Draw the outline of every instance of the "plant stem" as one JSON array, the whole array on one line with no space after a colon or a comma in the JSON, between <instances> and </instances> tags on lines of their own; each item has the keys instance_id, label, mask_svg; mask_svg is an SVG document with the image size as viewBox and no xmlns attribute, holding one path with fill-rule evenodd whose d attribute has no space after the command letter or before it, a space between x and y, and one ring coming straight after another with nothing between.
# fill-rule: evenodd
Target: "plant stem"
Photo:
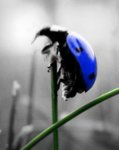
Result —
<instances>
[{"instance_id":1,"label":"plant stem","mask_svg":"<svg viewBox=\"0 0 119 150\"><path fill-rule=\"evenodd\" d=\"M30 75L29 88L28 92L29 98L28 110L27 117L27 125L32 125L33 123L33 103L34 89L35 80L36 66L36 57L37 51L34 51L32 55L31 62ZM29 133L27 137L27 141L29 141L31 138L31 134L33 133Z\"/></svg>"},{"instance_id":2,"label":"plant stem","mask_svg":"<svg viewBox=\"0 0 119 150\"><path fill-rule=\"evenodd\" d=\"M16 110L17 102L19 98L20 86L18 82L16 81L13 82L12 95L12 104L10 112L9 128L8 131L8 144L6 150L12 150L13 148L14 136L14 131L15 133L14 129L15 131L14 127L15 129L15 124Z\"/></svg>"},{"instance_id":3,"label":"plant stem","mask_svg":"<svg viewBox=\"0 0 119 150\"><path fill-rule=\"evenodd\" d=\"M58 120L58 108L57 93L57 63L55 60L51 67L51 88L52 92L51 90L52 94L51 92L52 98L52 122L53 124L57 122ZM58 150L58 129L56 129L55 131L54 129L53 136L53 142L54 150Z\"/></svg>"},{"instance_id":4,"label":"plant stem","mask_svg":"<svg viewBox=\"0 0 119 150\"><path fill-rule=\"evenodd\" d=\"M91 108L100 103L118 94L119 94L119 88L115 88L117 89L113 89L113 90L106 93L98 97L87 104L79 108L65 117L59 121L53 124L47 128L42 132L32 139L29 143L24 146L21 150L29 150L33 147L39 142L47 136L58 128L62 126L63 125L77 116Z\"/></svg>"}]
</instances>

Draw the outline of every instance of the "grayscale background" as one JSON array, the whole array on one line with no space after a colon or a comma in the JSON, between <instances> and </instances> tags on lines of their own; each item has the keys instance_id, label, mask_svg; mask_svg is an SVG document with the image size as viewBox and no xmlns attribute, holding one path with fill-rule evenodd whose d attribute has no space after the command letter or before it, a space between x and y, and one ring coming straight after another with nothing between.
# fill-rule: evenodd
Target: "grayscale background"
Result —
<instances>
[{"instance_id":1,"label":"grayscale background","mask_svg":"<svg viewBox=\"0 0 119 150\"><path fill-rule=\"evenodd\" d=\"M0 149L5 150L8 142L10 114L13 101L12 96L13 81L16 80L21 86L19 99L16 106L14 131L16 139L21 129L27 124L29 103L29 100L32 99L31 123L34 128L31 137L33 137L51 124L51 100L50 73L47 72L47 60L40 52L44 44L44 39L40 38L33 44L31 44L36 32L42 28L45 25L57 24L65 27L80 34L88 40L96 54L98 66L98 74L96 82L92 89L88 93L78 94L72 99L65 103L61 98L61 92L59 92L59 119L60 119L77 108L87 103L92 99L107 91L119 86L119 0L0 0ZM89 149L104 150L115 150L119 149L119 96L117 96L91 109L68 123L59 129L60 149L65 150L85 150ZM35 150L51 150L53 145L52 142L52 134L32 149ZM22 145L24 145L27 140L26 136L24 136Z\"/></svg>"}]
</instances>

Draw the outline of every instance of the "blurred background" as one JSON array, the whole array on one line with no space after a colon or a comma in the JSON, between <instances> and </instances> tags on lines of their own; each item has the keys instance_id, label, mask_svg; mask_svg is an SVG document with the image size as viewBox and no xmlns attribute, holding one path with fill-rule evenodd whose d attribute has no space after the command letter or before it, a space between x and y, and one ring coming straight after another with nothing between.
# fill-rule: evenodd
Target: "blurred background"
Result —
<instances>
[{"instance_id":1,"label":"blurred background","mask_svg":"<svg viewBox=\"0 0 119 150\"><path fill-rule=\"evenodd\" d=\"M119 31L118 27L119 21L119 0L43 0L0 0L0 149L4 150L8 148L9 139L13 139L13 145L17 146L16 150L18 150L19 145L23 145L31 138L51 124L51 100L50 73L47 72L47 59L41 55L40 51L44 43L44 39L40 38L33 44L31 44L36 32L42 28L45 25L57 24L65 27L72 31L76 31L88 40L96 54L98 65L98 74L96 83L88 93L79 94L74 98L66 102L61 99L61 92L59 92L59 117L60 119L77 108L87 103L92 99L107 91L119 86L119 77L118 79L119 69L118 65L119 51ZM118 140L119 142L119 97L117 96L103 103L86 112L68 123L59 129L60 149L65 150L80 150L92 149L101 150L115 150L119 149ZM52 148L52 134L36 146L32 150L43 149L47 150ZM15 94L12 90L17 90L16 95ZM18 83L13 83L16 79ZM10 132L14 135L11 137ZM18 88L20 83L20 89Z\"/></svg>"}]
</instances>

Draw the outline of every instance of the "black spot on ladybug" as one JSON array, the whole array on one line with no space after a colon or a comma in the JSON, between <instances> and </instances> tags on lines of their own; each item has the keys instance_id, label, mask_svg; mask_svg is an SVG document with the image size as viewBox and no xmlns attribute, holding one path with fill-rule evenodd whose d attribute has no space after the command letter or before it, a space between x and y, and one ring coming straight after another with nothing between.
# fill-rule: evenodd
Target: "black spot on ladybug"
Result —
<instances>
[{"instance_id":1,"label":"black spot on ladybug","mask_svg":"<svg viewBox=\"0 0 119 150\"><path fill-rule=\"evenodd\" d=\"M92 72L89 76L90 81L91 80L95 78L95 74L93 73Z\"/></svg>"},{"instance_id":2,"label":"black spot on ladybug","mask_svg":"<svg viewBox=\"0 0 119 150\"><path fill-rule=\"evenodd\" d=\"M76 48L76 52L78 52L78 53L83 51L82 47L78 47L80 48Z\"/></svg>"},{"instance_id":3,"label":"black spot on ladybug","mask_svg":"<svg viewBox=\"0 0 119 150\"><path fill-rule=\"evenodd\" d=\"M84 50L82 49L84 48L80 47L81 52Z\"/></svg>"}]
</instances>

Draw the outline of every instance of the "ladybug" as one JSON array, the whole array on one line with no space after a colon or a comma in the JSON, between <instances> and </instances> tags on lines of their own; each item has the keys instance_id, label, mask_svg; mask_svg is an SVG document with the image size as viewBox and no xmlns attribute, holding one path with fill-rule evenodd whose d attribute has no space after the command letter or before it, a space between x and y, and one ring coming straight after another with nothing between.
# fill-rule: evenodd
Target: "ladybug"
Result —
<instances>
[{"instance_id":1,"label":"ladybug","mask_svg":"<svg viewBox=\"0 0 119 150\"><path fill-rule=\"evenodd\" d=\"M71 32L64 28L56 25L52 25L52 26L45 27L39 31L36 35L34 40L39 36L47 36L50 41L50 44L46 45L42 50L42 54L49 54L51 50L50 49L56 42L57 44L56 57L60 57L60 67L57 73L58 75L57 87L60 88L60 84L62 83L62 97L65 101L69 98L73 97L78 93L87 92L93 85L96 79L97 75L97 64L96 57L90 45L89 44L83 37L76 33Z\"/></svg>"}]
</instances>

